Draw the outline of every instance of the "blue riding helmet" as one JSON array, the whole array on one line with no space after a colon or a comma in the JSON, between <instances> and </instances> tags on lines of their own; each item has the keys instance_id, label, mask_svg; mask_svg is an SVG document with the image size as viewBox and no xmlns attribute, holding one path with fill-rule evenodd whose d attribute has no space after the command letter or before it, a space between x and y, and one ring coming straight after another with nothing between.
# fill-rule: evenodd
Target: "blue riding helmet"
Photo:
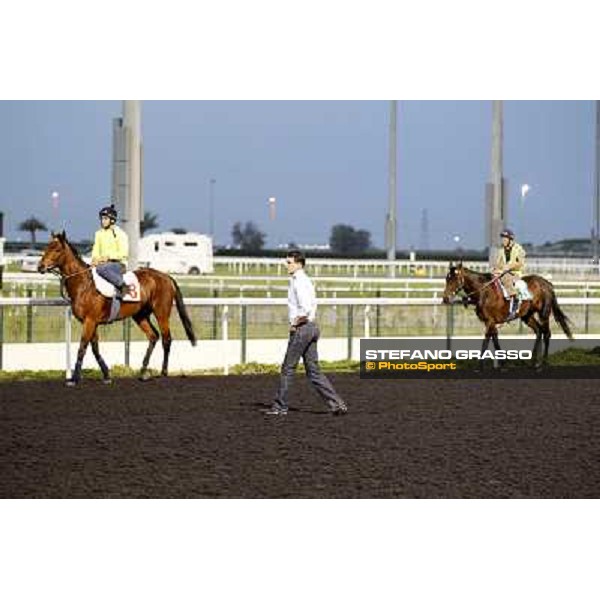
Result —
<instances>
[{"instance_id":1,"label":"blue riding helmet","mask_svg":"<svg viewBox=\"0 0 600 600\"><path fill-rule=\"evenodd\" d=\"M507 228L505 229L503 229L500 234L500 237L506 237L512 240L516 239L515 238L515 235L513 231L511 229Z\"/></svg>"},{"instance_id":2,"label":"blue riding helmet","mask_svg":"<svg viewBox=\"0 0 600 600\"><path fill-rule=\"evenodd\" d=\"M114 204L109 205L111 206L106 206L102 208L99 212L99 217L101 218L105 216L109 218L112 222L116 222L117 218L117 211L114 206Z\"/></svg>"}]
</instances>

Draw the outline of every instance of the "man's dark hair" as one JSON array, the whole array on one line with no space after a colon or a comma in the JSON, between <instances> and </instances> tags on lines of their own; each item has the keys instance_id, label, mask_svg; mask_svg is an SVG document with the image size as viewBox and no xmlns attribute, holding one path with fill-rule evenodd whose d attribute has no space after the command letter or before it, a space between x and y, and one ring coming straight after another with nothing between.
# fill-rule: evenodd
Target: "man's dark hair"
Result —
<instances>
[{"instance_id":1,"label":"man's dark hair","mask_svg":"<svg viewBox=\"0 0 600 600\"><path fill-rule=\"evenodd\" d=\"M294 251L289 251L287 255L288 258L293 258L294 262L299 263L304 267L306 261L305 257L302 252L301 252L297 250L292 250Z\"/></svg>"}]
</instances>

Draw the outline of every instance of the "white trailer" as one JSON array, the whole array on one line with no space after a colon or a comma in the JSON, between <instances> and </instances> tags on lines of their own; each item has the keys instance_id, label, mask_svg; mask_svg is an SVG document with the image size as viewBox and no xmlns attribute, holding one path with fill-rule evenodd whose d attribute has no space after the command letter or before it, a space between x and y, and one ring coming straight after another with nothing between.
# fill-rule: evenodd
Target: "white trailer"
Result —
<instances>
[{"instance_id":1,"label":"white trailer","mask_svg":"<svg viewBox=\"0 0 600 600\"><path fill-rule=\"evenodd\" d=\"M181 234L170 232L155 234L149 234L140 239L138 260L140 265L154 268L165 272L195 275L199 274L210 273L214 272L212 241L210 237L199 233L189 233Z\"/></svg>"}]
</instances>

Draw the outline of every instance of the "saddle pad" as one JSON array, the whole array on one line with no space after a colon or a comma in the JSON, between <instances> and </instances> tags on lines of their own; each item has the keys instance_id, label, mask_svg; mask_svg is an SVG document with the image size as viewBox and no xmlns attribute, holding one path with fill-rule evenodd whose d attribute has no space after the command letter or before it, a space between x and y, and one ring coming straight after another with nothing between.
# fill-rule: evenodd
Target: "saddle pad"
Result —
<instances>
[{"instance_id":1,"label":"saddle pad","mask_svg":"<svg viewBox=\"0 0 600 600\"><path fill-rule=\"evenodd\" d=\"M140 283L134 271L127 271L123 276L124 281L128 286L128 290L123 296L122 301L127 302L137 302L140 298ZM116 294L116 288L96 272L96 268L92 268L92 274L96 288L104 297L113 298Z\"/></svg>"},{"instance_id":2,"label":"saddle pad","mask_svg":"<svg viewBox=\"0 0 600 600\"><path fill-rule=\"evenodd\" d=\"M510 297L506 289L506 288L499 278L498 280L497 278L496 282L499 287L504 299L508 300Z\"/></svg>"},{"instance_id":3,"label":"saddle pad","mask_svg":"<svg viewBox=\"0 0 600 600\"><path fill-rule=\"evenodd\" d=\"M532 300L532 295L528 288L528 287L525 281L520 279L515 282L515 287L517 290L518 295L521 300Z\"/></svg>"}]
</instances>

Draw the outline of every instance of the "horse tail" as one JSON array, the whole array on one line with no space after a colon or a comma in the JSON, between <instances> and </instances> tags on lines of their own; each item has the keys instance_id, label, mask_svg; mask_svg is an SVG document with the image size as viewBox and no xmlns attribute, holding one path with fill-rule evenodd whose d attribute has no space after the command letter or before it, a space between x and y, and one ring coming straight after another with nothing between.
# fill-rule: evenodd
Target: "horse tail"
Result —
<instances>
[{"instance_id":1,"label":"horse tail","mask_svg":"<svg viewBox=\"0 0 600 600\"><path fill-rule=\"evenodd\" d=\"M554 290L552 288L551 293L551 302L552 312L555 319L569 339L573 340L573 335L570 326L570 322L568 318L559 306Z\"/></svg>"},{"instance_id":2,"label":"horse tail","mask_svg":"<svg viewBox=\"0 0 600 600\"><path fill-rule=\"evenodd\" d=\"M191 320L188 314L183 301L183 296L177 283L171 276L170 278L175 291L175 300L178 313L185 330L187 336L193 346L196 346L197 340L193 328Z\"/></svg>"}]
</instances>

